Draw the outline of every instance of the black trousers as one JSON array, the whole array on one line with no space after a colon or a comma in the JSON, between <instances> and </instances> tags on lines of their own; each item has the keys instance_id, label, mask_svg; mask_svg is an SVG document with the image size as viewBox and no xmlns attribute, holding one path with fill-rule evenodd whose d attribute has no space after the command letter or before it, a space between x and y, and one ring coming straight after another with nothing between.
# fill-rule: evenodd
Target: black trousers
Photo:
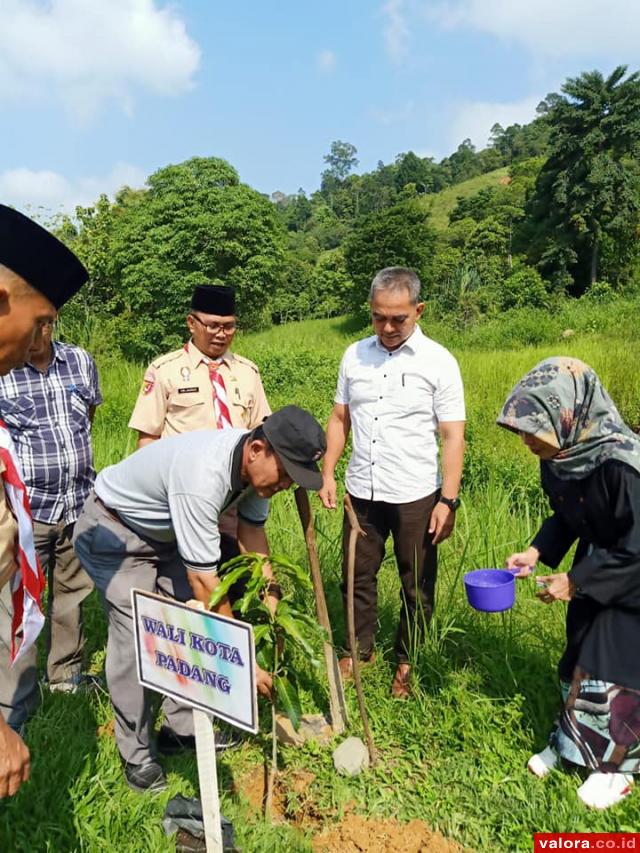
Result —
<instances>
[{"instance_id":1,"label":"black trousers","mask_svg":"<svg viewBox=\"0 0 640 853\"><path fill-rule=\"evenodd\" d=\"M351 497L354 510L366 537L358 537L356 550L354 594L355 631L361 658L367 659L372 653L377 623L377 575L384 557L386 540L391 533L401 584L401 602L400 621L395 647L398 662L407 662L412 648L420 640L433 612L437 569L437 548L432 543L428 530L431 513L439 497L439 491L415 501L401 504L394 504ZM347 567L350 526L346 512L343 524L343 580L342 589L347 651L349 647L347 625Z\"/></svg>"}]
</instances>

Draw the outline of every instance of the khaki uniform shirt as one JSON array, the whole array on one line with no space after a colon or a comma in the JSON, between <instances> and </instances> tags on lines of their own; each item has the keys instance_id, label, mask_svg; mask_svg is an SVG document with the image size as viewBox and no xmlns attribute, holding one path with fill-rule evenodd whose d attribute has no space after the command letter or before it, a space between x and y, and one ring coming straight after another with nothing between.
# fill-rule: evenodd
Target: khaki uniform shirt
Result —
<instances>
[{"instance_id":1,"label":"khaki uniform shirt","mask_svg":"<svg viewBox=\"0 0 640 853\"><path fill-rule=\"evenodd\" d=\"M144 381L129 423L130 428L151 435L164 437L197 430L217 428L214 406L214 394L206 357L190 341L186 347L162 356L149 366L144 376ZM249 360L228 351L223 357L220 374L224 379L232 425L236 428L252 429L260 425L271 412L257 366Z\"/></svg>"},{"instance_id":2,"label":"khaki uniform shirt","mask_svg":"<svg viewBox=\"0 0 640 853\"><path fill-rule=\"evenodd\" d=\"M16 569L16 544L18 533L18 524L8 504L2 480L0 478L0 589L10 580ZM0 460L0 472L4 471L4 465Z\"/></svg>"}]
</instances>

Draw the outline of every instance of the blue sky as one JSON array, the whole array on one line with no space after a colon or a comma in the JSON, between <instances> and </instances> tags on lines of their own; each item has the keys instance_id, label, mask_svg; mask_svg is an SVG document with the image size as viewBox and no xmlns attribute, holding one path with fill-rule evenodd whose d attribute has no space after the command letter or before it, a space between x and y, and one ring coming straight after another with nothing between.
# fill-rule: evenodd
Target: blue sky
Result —
<instances>
[{"instance_id":1,"label":"blue sky","mask_svg":"<svg viewBox=\"0 0 640 853\"><path fill-rule=\"evenodd\" d=\"M242 179L263 192L317 189L324 156L334 138L354 143L363 170L407 150L441 159L467 136L482 147L495 120L504 124L529 121L539 100L570 76L595 67L607 72L618 63L640 67L640 4L635 0L327 0L321 2L184 0L0 0L0 106L4 125L0 153L0 200L43 215L93 201L102 191L112 195L124 182L137 187L158 167L197 155L226 157L238 170Z\"/></svg>"}]
</instances>

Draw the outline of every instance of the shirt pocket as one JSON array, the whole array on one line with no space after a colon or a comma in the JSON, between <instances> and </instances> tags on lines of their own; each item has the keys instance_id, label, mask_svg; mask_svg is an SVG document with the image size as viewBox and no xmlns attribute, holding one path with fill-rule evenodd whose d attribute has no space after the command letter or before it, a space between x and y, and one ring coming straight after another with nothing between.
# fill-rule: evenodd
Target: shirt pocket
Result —
<instances>
[{"instance_id":1,"label":"shirt pocket","mask_svg":"<svg viewBox=\"0 0 640 853\"><path fill-rule=\"evenodd\" d=\"M87 386L83 384L72 384L67 387L67 391L69 395L71 412L74 421L83 424L88 417L90 409L93 404L93 397L92 390Z\"/></svg>"},{"instance_id":2,"label":"shirt pocket","mask_svg":"<svg viewBox=\"0 0 640 853\"><path fill-rule=\"evenodd\" d=\"M421 413L429 415L433 414L434 404L434 387L422 374L407 372L403 372L398 375L398 380L391 396L390 402L393 409L405 413Z\"/></svg>"},{"instance_id":3,"label":"shirt pocket","mask_svg":"<svg viewBox=\"0 0 640 853\"><path fill-rule=\"evenodd\" d=\"M26 395L20 395L10 398L3 398L0 402L0 417L6 422L7 426L17 429L26 430L37 429L39 425L34 399Z\"/></svg>"},{"instance_id":4,"label":"shirt pocket","mask_svg":"<svg viewBox=\"0 0 640 853\"><path fill-rule=\"evenodd\" d=\"M238 386L232 386L229 398L232 406L238 409L242 422L247 426L251 423L253 411L255 406L255 395L251 392L243 393Z\"/></svg>"},{"instance_id":5,"label":"shirt pocket","mask_svg":"<svg viewBox=\"0 0 640 853\"><path fill-rule=\"evenodd\" d=\"M207 421L207 407L205 407L205 401L200 393L186 393L180 394L176 392L169 398L167 412L167 419L176 431L188 431L200 428L205 428L209 425Z\"/></svg>"}]
</instances>

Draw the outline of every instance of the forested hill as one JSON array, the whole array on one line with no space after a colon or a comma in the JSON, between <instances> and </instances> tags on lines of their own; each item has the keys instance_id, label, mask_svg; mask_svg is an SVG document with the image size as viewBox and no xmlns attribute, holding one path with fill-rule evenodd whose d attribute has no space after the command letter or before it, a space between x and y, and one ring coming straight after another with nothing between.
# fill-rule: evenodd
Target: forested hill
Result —
<instances>
[{"instance_id":1,"label":"forested hill","mask_svg":"<svg viewBox=\"0 0 640 853\"><path fill-rule=\"evenodd\" d=\"M143 359L182 341L185 310L193 284L221 280L237 287L242 326L253 328L305 317L330 316L363 308L372 276L382 267L400 263L418 270L432 306L468 325L516 306L550 307L559 299L587 294L603 297L639 287L638 236L640 232L640 77L621 66L607 77L594 70L566 81L560 93L547 95L530 125L493 126L489 146L478 152L468 139L440 163L408 151L370 172L358 173L357 147L343 140L332 143L317 192L266 197L242 182L233 166L217 157L197 158L162 168L148 178L145 190L121 189L113 203L103 196L90 208L78 208L76 217L57 223L60 235L76 249L91 271L90 284L67 310L67 325L97 316L125 354Z\"/></svg>"}]
</instances>

